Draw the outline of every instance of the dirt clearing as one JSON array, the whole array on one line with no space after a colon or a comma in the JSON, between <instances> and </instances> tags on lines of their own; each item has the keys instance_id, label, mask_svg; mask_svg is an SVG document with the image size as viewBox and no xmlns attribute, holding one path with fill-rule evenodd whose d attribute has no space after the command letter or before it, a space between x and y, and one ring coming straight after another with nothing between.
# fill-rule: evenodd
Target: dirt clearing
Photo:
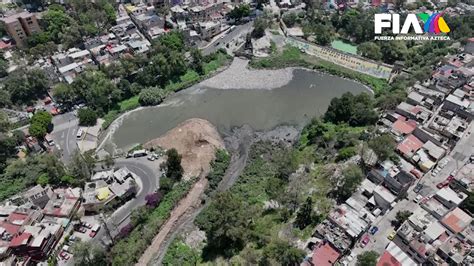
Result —
<instances>
[{"instance_id":1,"label":"dirt clearing","mask_svg":"<svg viewBox=\"0 0 474 266\"><path fill-rule=\"evenodd\" d=\"M183 178L186 180L194 176L207 175L210 169L210 163L215 157L215 153L216 149L223 149L225 148L223 139L222 139L214 126L208 121L201 119L194 118L185 121L169 131L161 137L148 142L143 146L147 149L158 146L164 149L168 149L175 148L182 157L182 165L185 173Z\"/></svg>"}]
</instances>

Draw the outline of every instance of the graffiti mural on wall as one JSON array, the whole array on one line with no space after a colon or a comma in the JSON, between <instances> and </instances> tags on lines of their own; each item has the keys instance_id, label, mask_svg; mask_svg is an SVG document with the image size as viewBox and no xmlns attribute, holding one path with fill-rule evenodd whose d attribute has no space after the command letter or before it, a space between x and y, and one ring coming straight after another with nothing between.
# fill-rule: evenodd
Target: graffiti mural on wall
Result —
<instances>
[{"instance_id":1,"label":"graffiti mural on wall","mask_svg":"<svg viewBox=\"0 0 474 266\"><path fill-rule=\"evenodd\" d=\"M389 80L393 67L389 65L383 64L368 60L366 60L360 57L339 52L331 48L323 47L307 43L306 42L289 37L284 40L288 44L296 47L305 52L309 54L330 62L337 64L355 71L375 77L384 79Z\"/></svg>"}]
</instances>

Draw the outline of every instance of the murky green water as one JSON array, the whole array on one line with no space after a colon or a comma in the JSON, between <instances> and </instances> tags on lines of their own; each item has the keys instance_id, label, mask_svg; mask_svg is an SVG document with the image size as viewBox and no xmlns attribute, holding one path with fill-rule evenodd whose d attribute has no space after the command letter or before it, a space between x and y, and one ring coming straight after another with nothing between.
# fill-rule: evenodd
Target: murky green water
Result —
<instances>
[{"instance_id":1,"label":"murky green water","mask_svg":"<svg viewBox=\"0 0 474 266\"><path fill-rule=\"evenodd\" d=\"M302 126L309 121L312 117L320 115L325 112L331 99L340 96L345 92L360 93L368 90L362 85L352 81L329 75L298 69L294 73L294 78L290 83L283 87L271 90L224 90L204 88L198 85L180 92L167 99L162 106L149 108L134 112L124 118L122 125L112 134L112 140L118 148L126 149L138 143L143 143L159 136L189 118L200 118L208 120L217 127L219 131L226 132L234 127L246 124L257 130L267 130L283 124Z\"/></svg>"}]
</instances>

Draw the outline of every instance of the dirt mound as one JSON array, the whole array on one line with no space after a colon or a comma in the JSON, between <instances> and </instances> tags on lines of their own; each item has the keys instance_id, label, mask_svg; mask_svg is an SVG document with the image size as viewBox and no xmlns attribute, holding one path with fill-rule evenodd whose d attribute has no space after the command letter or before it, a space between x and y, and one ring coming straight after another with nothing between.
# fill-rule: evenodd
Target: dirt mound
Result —
<instances>
[{"instance_id":1,"label":"dirt mound","mask_svg":"<svg viewBox=\"0 0 474 266\"><path fill-rule=\"evenodd\" d=\"M161 137L148 142L143 146L146 148L156 147L158 146L165 149L175 148L182 157L182 165L185 172L184 179L188 179L193 176L198 176L204 172L206 176L210 169L210 163L214 158L216 149L220 149L224 148L224 143L216 129L211 123L205 120L194 118L185 121L169 131Z\"/></svg>"}]
</instances>

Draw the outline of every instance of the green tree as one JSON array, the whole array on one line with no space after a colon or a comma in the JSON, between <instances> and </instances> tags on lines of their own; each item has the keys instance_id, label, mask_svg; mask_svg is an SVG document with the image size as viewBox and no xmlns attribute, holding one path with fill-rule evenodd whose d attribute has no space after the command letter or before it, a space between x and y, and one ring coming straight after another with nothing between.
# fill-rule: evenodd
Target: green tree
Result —
<instances>
[{"instance_id":1,"label":"green tree","mask_svg":"<svg viewBox=\"0 0 474 266\"><path fill-rule=\"evenodd\" d=\"M277 241L272 241L269 245L264 248L264 255L267 260L276 260L277 263L281 265L294 266L300 265L305 256L305 252L299 249L294 247L288 243L284 241L280 240L275 240Z\"/></svg>"},{"instance_id":2,"label":"green tree","mask_svg":"<svg viewBox=\"0 0 474 266\"><path fill-rule=\"evenodd\" d=\"M282 18L287 27L292 27L296 24L298 17L296 13L292 12L288 13L286 13L286 14L282 16Z\"/></svg>"},{"instance_id":3,"label":"green tree","mask_svg":"<svg viewBox=\"0 0 474 266\"><path fill-rule=\"evenodd\" d=\"M36 123L32 123L29 128L29 131L30 135L38 139L42 139L46 136L47 132L47 128L41 125Z\"/></svg>"},{"instance_id":4,"label":"green tree","mask_svg":"<svg viewBox=\"0 0 474 266\"><path fill-rule=\"evenodd\" d=\"M72 83L72 87L75 95L78 95L78 98L84 99L87 103L89 107L101 113L105 113L117 100L117 99L113 97L115 90L118 90L116 86L103 72L97 71L85 71L75 78L74 82Z\"/></svg>"},{"instance_id":5,"label":"green tree","mask_svg":"<svg viewBox=\"0 0 474 266\"><path fill-rule=\"evenodd\" d=\"M296 218L294 223L296 227L297 227L301 230L302 230L312 223L313 211L313 205L312 198L308 197L305 202L300 208L297 213Z\"/></svg>"},{"instance_id":6,"label":"green tree","mask_svg":"<svg viewBox=\"0 0 474 266\"><path fill-rule=\"evenodd\" d=\"M157 87L150 87L142 90L139 95L139 103L144 106L155 105L156 105L160 104L163 100L165 94L163 90Z\"/></svg>"},{"instance_id":7,"label":"green tree","mask_svg":"<svg viewBox=\"0 0 474 266\"><path fill-rule=\"evenodd\" d=\"M163 265L198 265L201 260L200 255L196 250L190 247L180 240L176 241L176 240L172 242L170 247L166 253L163 259Z\"/></svg>"},{"instance_id":8,"label":"green tree","mask_svg":"<svg viewBox=\"0 0 474 266\"><path fill-rule=\"evenodd\" d=\"M374 138L369 141L369 146L377 155L380 161L383 161L396 156L394 150L396 146L396 143L392 136L388 134L383 134Z\"/></svg>"},{"instance_id":9,"label":"green tree","mask_svg":"<svg viewBox=\"0 0 474 266\"><path fill-rule=\"evenodd\" d=\"M405 211L398 211L396 214L395 218L396 222L398 225L399 226L405 222L413 213L412 212L408 210L403 210Z\"/></svg>"},{"instance_id":10,"label":"green tree","mask_svg":"<svg viewBox=\"0 0 474 266\"><path fill-rule=\"evenodd\" d=\"M78 266L86 266L90 265L105 266L109 265L105 251L100 247L91 243L92 242L86 242L78 241L73 245L74 259L74 264Z\"/></svg>"},{"instance_id":11,"label":"green tree","mask_svg":"<svg viewBox=\"0 0 474 266\"><path fill-rule=\"evenodd\" d=\"M93 110L89 108L80 108L78 112L79 124L82 126L92 126L96 125L98 116L96 112Z\"/></svg>"},{"instance_id":12,"label":"green tree","mask_svg":"<svg viewBox=\"0 0 474 266\"><path fill-rule=\"evenodd\" d=\"M109 154L108 153L105 157L105 158L104 162L107 168L108 168L112 167L115 163L114 158Z\"/></svg>"},{"instance_id":13,"label":"green tree","mask_svg":"<svg viewBox=\"0 0 474 266\"><path fill-rule=\"evenodd\" d=\"M37 180L37 183L42 186L47 186L45 185L49 184L50 180L48 176L45 174L43 174L39 176Z\"/></svg>"},{"instance_id":14,"label":"green tree","mask_svg":"<svg viewBox=\"0 0 474 266\"><path fill-rule=\"evenodd\" d=\"M405 60L408 53L408 50L404 41L390 41L388 42L383 42L381 46L381 50L383 61L387 63L392 64L396 61L399 60L403 61Z\"/></svg>"},{"instance_id":15,"label":"green tree","mask_svg":"<svg viewBox=\"0 0 474 266\"><path fill-rule=\"evenodd\" d=\"M342 175L342 181L341 179L342 184L337 187L335 191L335 196L340 202L344 201L352 195L356 190L362 181L364 177L362 171L359 166L354 164L350 164L343 170Z\"/></svg>"},{"instance_id":16,"label":"green tree","mask_svg":"<svg viewBox=\"0 0 474 266\"><path fill-rule=\"evenodd\" d=\"M10 122L8 116L4 111L0 111L0 133L8 131L11 125L10 126Z\"/></svg>"},{"instance_id":17,"label":"green tree","mask_svg":"<svg viewBox=\"0 0 474 266\"><path fill-rule=\"evenodd\" d=\"M180 181L182 177L184 171L181 165L181 161L182 157L177 151L177 150L173 148L166 151L167 158L167 161L165 162L166 172L166 176L176 181Z\"/></svg>"},{"instance_id":18,"label":"green tree","mask_svg":"<svg viewBox=\"0 0 474 266\"><path fill-rule=\"evenodd\" d=\"M11 105L12 104L10 92L6 90L2 89L0 89L0 107L7 107Z\"/></svg>"},{"instance_id":19,"label":"green tree","mask_svg":"<svg viewBox=\"0 0 474 266\"><path fill-rule=\"evenodd\" d=\"M191 58L192 56L191 66L198 74L203 75L204 73L203 58L202 54L200 50L195 48L191 50Z\"/></svg>"},{"instance_id":20,"label":"green tree","mask_svg":"<svg viewBox=\"0 0 474 266\"><path fill-rule=\"evenodd\" d=\"M461 208L466 211L472 214L474 213L474 192L468 192L468 197L461 203L460 208Z\"/></svg>"},{"instance_id":21,"label":"green tree","mask_svg":"<svg viewBox=\"0 0 474 266\"><path fill-rule=\"evenodd\" d=\"M200 229L206 232L207 240L207 250L212 250L225 256L231 257L237 251L242 249L245 245L247 239L250 232L249 227L252 216L252 211L250 207L246 205L245 201L237 195L235 195L229 192L224 192L222 193L216 194L215 198L208 207L203 210L198 216L196 220L196 223Z\"/></svg>"},{"instance_id":22,"label":"green tree","mask_svg":"<svg viewBox=\"0 0 474 266\"><path fill-rule=\"evenodd\" d=\"M365 57L370 58L368 59L378 60L382 59L382 55L380 46L373 42L364 42L357 47L357 53L362 56Z\"/></svg>"},{"instance_id":23,"label":"green tree","mask_svg":"<svg viewBox=\"0 0 474 266\"><path fill-rule=\"evenodd\" d=\"M85 159L86 155L81 155L79 151L76 149L73 153L71 157L71 160L68 166L69 174L83 181L88 179L94 166L94 163L92 159Z\"/></svg>"},{"instance_id":24,"label":"green tree","mask_svg":"<svg viewBox=\"0 0 474 266\"><path fill-rule=\"evenodd\" d=\"M251 34L253 38L258 38L256 39L263 37L265 34L265 30L268 26L268 22L266 19L258 17L254 22L254 28Z\"/></svg>"},{"instance_id":25,"label":"green tree","mask_svg":"<svg viewBox=\"0 0 474 266\"><path fill-rule=\"evenodd\" d=\"M150 211L148 206L142 206L132 210L132 212L130 218L131 223L133 226L134 227L145 222L149 215Z\"/></svg>"},{"instance_id":26,"label":"green tree","mask_svg":"<svg viewBox=\"0 0 474 266\"><path fill-rule=\"evenodd\" d=\"M16 154L16 144L14 138L10 137L6 134L0 133L0 171L2 171L6 166L6 164L7 160L12 159Z\"/></svg>"},{"instance_id":27,"label":"green tree","mask_svg":"<svg viewBox=\"0 0 474 266\"><path fill-rule=\"evenodd\" d=\"M377 120L378 116L373 107L374 103L373 99L368 94L364 93L359 94L354 96L352 93L348 92L343 94L340 98L333 98L330 103L329 107L324 115L324 119L326 122L339 123L347 123L352 126L362 126L374 124Z\"/></svg>"},{"instance_id":28,"label":"green tree","mask_svg":"<svg viewBox=\"0 0 474 266\"><path fill-rule=\"evenodd\" d=\"M331 43L333 36L330 27L326 26L327 25L322 25L314 34L316 43L323 46L329 45Z\"/></svg>"},{"instance_id":29,"label":"green tree","mask_svg":"<svg viewBox=\"0 0 474 266\"><path fill-rule=\"evenodd\" d=\"M239 21L244 17L246 17L250 15L250 6L247 4L242 4L233 8L228 14L228 16L232 19L236 19L234 20Z\"/></svg>"},{"instance_id":30,"label":"green tree","mask_svg":"<svg viewBox=\"0 0 474 266\"><path fill-rule=\"evenodd\" d=\"M16 104L27 104L35 100L40 96L45 94L48 88L49 81L44 71L40 69L35 68L27 70L21 69L17 70L9 75L6 80L4 84L4 89L8 91L11 96L11 101Z\"/></svg>"},{"instance_id":31,"label":"green tree","mask_svg":"<svg viewBox=\"0 0 474 266\"><path fill-rule=\"evenodd\" d=\"M379 255L377 252L373 251L365 251L357 256L357 266L374 266L377 264L377 260L379 256Z\"/></svg>"},{"instance_id":32,"label":"green tree","mask_svg":"<svg viewBox=\"0 0 474 266\"><path fill-rule=\"evenodd\" d=\"M60 103L67 104L71 104L75 101L76 96L72 88L69 84L63 83L59 83L54 87L53 92L55 99Z\"/></svg>"},{"instance_id":33,"label":"green tree","mask_svg":"<svg viewBox=\"0 0 474 266\"><path fill-rule=\"evenodd\" d=\"M2 58L0 58L0 78L2 78L8 75L8 69L9 65L8 61Z\"/></svg>"},{"instance_id":34,"label":"green tree","mask_svg":"<svg viewBox=\"0 0 474 266\"><path fill-rule=\"evenodd\" d=\"M38 124L46 128L52 123L52 115L45 111L37 111L32 117L30 121L33 124Z\"/></svg>"}]
</instances>

